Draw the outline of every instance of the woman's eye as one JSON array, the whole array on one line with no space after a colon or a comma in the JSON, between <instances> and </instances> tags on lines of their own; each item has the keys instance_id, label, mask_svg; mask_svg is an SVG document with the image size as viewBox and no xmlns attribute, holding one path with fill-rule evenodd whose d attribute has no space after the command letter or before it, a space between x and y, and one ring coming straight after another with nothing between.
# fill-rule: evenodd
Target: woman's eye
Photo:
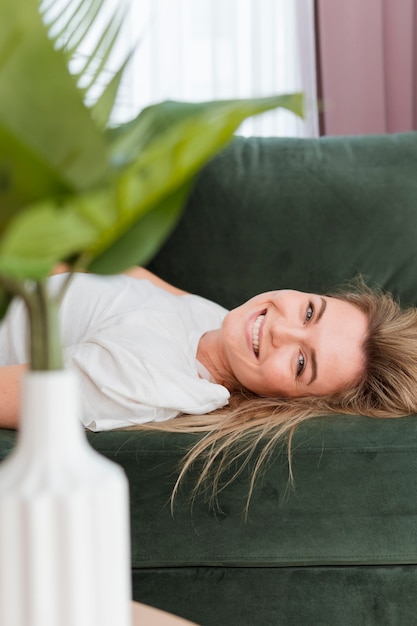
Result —
<instances>
[{"instance_id":1,"label":"woman's eye","mask_svg":"<svg viewBox=\"0 0 417 626\"><path fill-rule=\"evenodd\" d=\"M310 302L306 312L306 321L310 321L313 317L314 313L314 305Z\"/></svg>"},{"instance_id":2,"label":"woman's eye","mask_svg":"<svg viewBox=\"0 0 417 626\"><path fill-rule=\"evenodd\" d=\"M305 360L304 356L300 353L298 358L297 369L297 377L301 376L302 372L304 371L305 364Z\"/></svg>"}]
</instances>

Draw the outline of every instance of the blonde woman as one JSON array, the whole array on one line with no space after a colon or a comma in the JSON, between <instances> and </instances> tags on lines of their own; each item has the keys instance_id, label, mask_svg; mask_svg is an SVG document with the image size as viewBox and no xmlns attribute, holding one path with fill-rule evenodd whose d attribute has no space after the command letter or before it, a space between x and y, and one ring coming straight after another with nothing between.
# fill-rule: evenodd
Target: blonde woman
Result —
<instances>
[{"instance_id":1,"label":"blonde woman","mask_svg":"<svg viewBox=\"0 0 417 626\"><path fill-rule=\"evenodd\" d=\"M62 305L61 322L66 364L78 371L83 409L82 422L88 428L95 430L132 427L203 434L183 465L182 473L199 457L206 459L200 481L210 476L215 489L219 474L212 475L213 466L219 472L238 457L247 461L261 439L264 443L259 459L259 464L278 439L288 435L290 441L296 425L314 416L339 412L380 417L400 416L417 411L417 313L415 309L402 310L390 295L372 291L362 284L333 296L281 290L260 294L230 312L202 298L188 294L166 283L143 268L133 268L125 276L105 277L77 274L70 285ZM18 427L19 403L18 386L28 359L24 328L26 322L24 306L16 300L0 327L0 427ZM50 278L50 289L58 288L64 276Z\"/></svg>"}]
</instances>

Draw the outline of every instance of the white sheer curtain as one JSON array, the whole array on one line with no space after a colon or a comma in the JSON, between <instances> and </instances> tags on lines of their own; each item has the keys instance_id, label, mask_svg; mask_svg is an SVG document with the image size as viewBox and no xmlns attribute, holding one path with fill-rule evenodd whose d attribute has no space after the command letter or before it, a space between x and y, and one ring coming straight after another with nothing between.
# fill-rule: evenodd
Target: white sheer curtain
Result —
<instances>
[{"instance_id":1,"label":"white sheer curtain","mask_svg":"<svg viewBox=\"0 0 417 626\"><path fill-rule=\"evenodd\" d=\"M134 42L138 45L127 74L113 118L116 123L131 118L146 105L168 99L196 101L269 95L303 91L307 102L306 121L301 121L289 112L278 110L246 121L239 131L240 134L255 135L318 136L318 120L316 102L314 23L313 0L128 0L128 13L123 40L127 50ZM117 5L119 0L105 0L109 9Z\"/></svg>"}]
</instances>

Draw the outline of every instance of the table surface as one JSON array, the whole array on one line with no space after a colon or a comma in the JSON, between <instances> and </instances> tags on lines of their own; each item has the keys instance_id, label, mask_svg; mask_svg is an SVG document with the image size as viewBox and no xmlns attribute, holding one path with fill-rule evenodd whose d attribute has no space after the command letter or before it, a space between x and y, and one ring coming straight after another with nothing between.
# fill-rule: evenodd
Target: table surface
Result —
<instances>
[{"instance_id":1,"label":"table surface","mask_svg":"<svg viewBox=\"0 0 417 626\"><path fill-rule=\"evenodd\" d=\"M133 602L132 606L133 610L133 626L198 626L193 623L184 619L161 610L137 602Z\"/></svg>"}]
</instances>

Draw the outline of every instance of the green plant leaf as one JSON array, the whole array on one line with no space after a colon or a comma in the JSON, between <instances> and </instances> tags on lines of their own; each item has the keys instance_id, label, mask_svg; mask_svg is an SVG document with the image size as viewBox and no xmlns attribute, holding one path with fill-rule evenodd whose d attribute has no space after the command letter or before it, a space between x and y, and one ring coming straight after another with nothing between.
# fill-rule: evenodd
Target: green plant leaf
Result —
<instances>
[{"instance_id":1,"label":"green plant leaf","mask_svg":"<svg viewBox=\"0 0 417 626\"><path fill-rule=\"evenodd\" d=\"M127 268L137 264L144 265L152 258L162 244L171 233L179 218L193 181L188 181L171 195L165 198L141 218L106 250L88 266L89 271L100 274L108 274L121 272Z\"/></svg>"},{"instance_id":2,"label":"green plant leaf","mask_svg":"<svg viewBox=\"0 0 417 626\"><path fill-rule=\"evenodd\" d=\"M107 84L105 88L91 109L93 118L98 126L104 131L109 123L111 113L114 107L120 84L128 64L130 62L132 54L127 57L125 61L118 71L113 76L111 80Z\"/></svg>"},{"instance_id":3,"label":"green plant leaf","mask_svg":"<svg viewBox=\"0 0 417 626\"><path fill-rule=\"evenodd\" d=\"M4 230L8 222L12 217L16 216L20 209L30 203L38 201L48 196L68 193L70 189L54 170L50 169L39 154L33 152L27 143L20 141L18 137L0 125L0 233Z\"/></svg>"},{"instance_id":4,"label":"green plant leaf","mask_svg":"<svg viewBox=\"0 0 417 626\"><path fill-rule=\"evenodd\" d=\"M48 27L50 37L53 38L56 44L66 52L68 62L76 55L83 43L89 36L91 24L95 24L103 4L103 0L72 0L68 3L58 5L58 13L56 12L57 4L56 0L50 0L48 4L43 5L41 12L44 20Z\"/></svg>"},{"instance_id":5,"label":"green plant leaf","mask_svg":"<svg viewBox=\"0 0 417 626\"><path fill-rule=\"evenodd\" d=\"M32 153L35 157L39 167L42 162L48 174L55 173L56 185L61 184L78 191L90 188L106 177L109 172L105 141L100 130L93 121L90 112L83 102L83 92L77 88L74 77L70 75L64 53L55 47L48 37L47 30L38 12L38 2L34 0L2 0L0 6L0 127L10 140L6 145L0 144L0 163L17 170L21 165L16 145L25 145L27 154ZM14 189L8 188L9 195L13 195Z\"/></svg>"},{"instance_id":6,"label":"green plant leaf","mask_svg":"<svg viewBox=\"0 0 417 626\"><path fill-rule=\"evenodd\" d=\"M84 80L83 88L88 91L93 86L101 81L110 56L119 38L124 17L121 11L110 18L104 28L94 50L92 51L91 56L87 58L80 74Z\"/></svg>"},{"instance_id":7,"label":"green plant leaf","mask_svg":"<svg viewBox=\"0 0 417 626\"><path fill-rule=\"evenodd\" d=\"M241 115L240 119L235 120L235 129L247 117L278 107L287 109L302 118L304 113L304 100L302 92L292 94L285 94L268 98L217 101L213 102L201 102L193 103L187 102L167 101L147 107L141 112L137 118L114 129L110 128L107 132L111 146L111 154L115 162L122 162L134 159L152 142L163 137L183 121L188 123L191 119L201 120L205 123L212 123L216 118L226 114L236 115L236 110Z\"/></svg>"},{"instance_id":8,"label":"green plant leaf","mask_svg":"<svg viewBox=\"0 0 417 626\"><path fill-rule=\"evenodd\" d=\"M108 4L105 13L102 12L103 0L72 0L56 16L55 1L50 0L50 4L43 9L43 17L57 46L63 50L66 56L67 64L72 66L72 74L76 77L78 87L82 89L94 112L93 118L98 121L101 128L108 122L109 116L107 109L111 112L114 105L120 82L133 52L127 55L114 72L109 72L107 65L110 58L119 42L123 23L126 18L127 0L120 0L112 13L108 13ZM91 30L95 31L95 47L87 57L84 50L91 48ZM100 96L96 95L101 92Z\"/></svg>"},{"instance_id":9,"label":"green plant leaf","mask_svg":"<svg viewBox=\"0 0 417 626\"><path fill-rule=\"evenodd\" d=\"M44 201L19 214L10 224L0 241L0 274L16 279L23 280L27 278L39 280L48 275L53 267L57 262L90 245L95 238L97 230L88 220L79 205L83 202L81 197L77 197L70 206L60 206L58 201Z\"/></svg>"}]
</instances>

